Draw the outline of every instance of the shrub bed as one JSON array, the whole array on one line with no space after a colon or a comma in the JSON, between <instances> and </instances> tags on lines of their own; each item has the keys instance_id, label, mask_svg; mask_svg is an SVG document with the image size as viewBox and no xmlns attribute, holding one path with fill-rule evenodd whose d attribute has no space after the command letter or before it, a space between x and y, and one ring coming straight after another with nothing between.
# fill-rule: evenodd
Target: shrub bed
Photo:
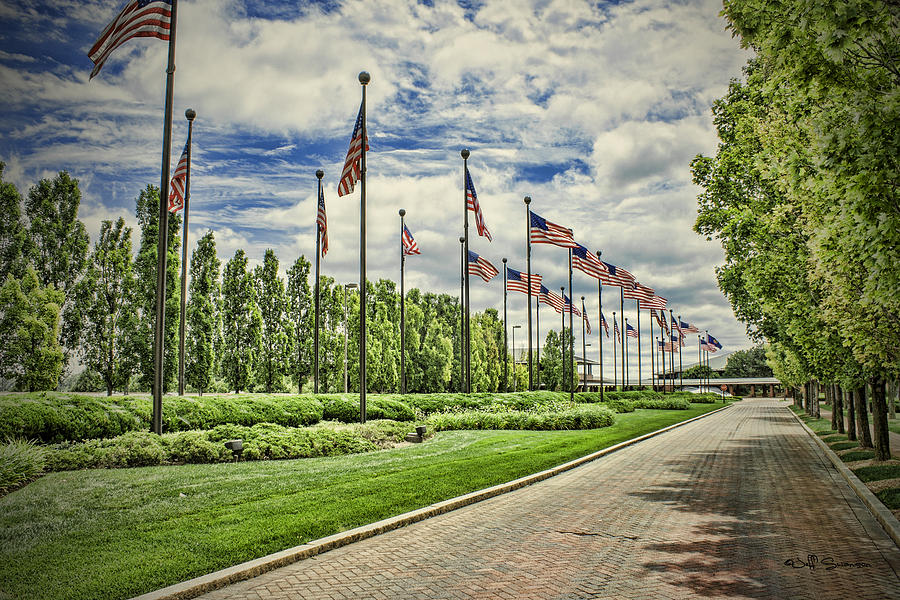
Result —
<instances>
[{"instance_id":1,"label":"shrub bed","mask_svg":"<svg viewBox=\"0 0 900 600\"><path fill-rule=\"evenodd\" d=\"M15 436L51 443L57 442L116 437L130 431L150 429L153 401L148 397L108 397L49 392L41 392L34 394L0 394L0 439ZM279 396L259 394L211 395L199 397L165 396L163 403L163 430L169 432L208 429L224 423L231 423L249 426L264 422L276 423L288 427L299 427L314 424L322 419L323 409L321 402L310 395Z\"/></svg>"},{"instance_id":2,"label":"shrub bed","mask_svg":"<svg viewBox=\"0 0 900 600\"><path fill-rule=\"evenodd\" d=\"M42 473L44 469L44 449L32 442L23 440L8 439L5 444L0 445L0 496L27 483Z\"/></svg>"},{"instance_id":3,"label":"shrub bed","mask_svg":"<svg viewBox=\"0 0 900 600\"><path fill-rule=\"evenodd\" d=\"M582 404L561 412L501 411L472 410L460 412L437 413L428 417L427 422L428 426L435 431L452 430L488 430L505 429L528 430L560 430L593 429L611 426L615 420L613 411L602 405Z\"/></svg>"},{"instance_id":4,"label":"shrub bed","mask_svg":"<svg viewBox=\"0 0 900 600\"><path fill-rule=\"evenodd\" d=\"M232 453L224 447L224 442L233 439L243 439L243 460L286 459L344 455L371 451L403 439L410 425L387 421L372 421L364 425L356 424L320 423L312 427L293 428L271 423L261 423L250 426L226 424L204 431L195 430L158 435L144 431L134 431L109 439L95 439L82 442L68 442L47 446L45 450L46 471L55 471L94 468L134 467L170 464L226 462L232 460Z\"/></svg>"},{"instance_id":5,"label":"shrub bed","mask_svg":"<svg viewBox=\"0 0 900 600\"><path fill-rule=\"evenodd\" d=\"M385 396L367 396L366 411L367 419L388 419L396 421L410 421L415 419L415 411L407 404L394 398ZM316 397L321 400L323 407L322 419L350 423L358 422L360 418L360 406L358 397L346 395L321 395Z\"/></svg>"}]
</instances>

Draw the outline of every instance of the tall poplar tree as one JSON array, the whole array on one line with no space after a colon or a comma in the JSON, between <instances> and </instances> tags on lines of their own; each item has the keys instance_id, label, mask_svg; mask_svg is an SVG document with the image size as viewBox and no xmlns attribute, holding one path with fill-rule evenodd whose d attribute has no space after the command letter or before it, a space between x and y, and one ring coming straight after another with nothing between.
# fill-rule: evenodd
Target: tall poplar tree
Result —
<instances>
[{"instance_id":1,"label":"tall poplar tree","mask_svg":"<svg viewBox=\"0 0 900 600\"><path fill-rule=\"evenodd\" d=\"M256 375L258 384L268 393L276 391L288 391L284 385L284 378L289 374L289 360L292 353L292 348L284 281L278 275L279 262L272 249L267 249L265 253L263 263L254 269L253 281L257 306L261 317L261 337L257 362Z\"/></svg>"},{"instance_id":2,"label":"tall poplar tree","mask_svg":"<svg viewBox=\"0 0 900 600\"><path fill-rule=\"evenodd\" d=\"M309 282L310 263L302 254L288 271L287 292L287 311L293 348L289 363L291 376L300 393L312 374L313 368L312 350L313 346L313 312L312 295Z\"/></svg>"},{"instance_id":3,"label":"tall poplar tree","mask_svg":"<svg viewBox=\"0 0 900 600\"><path fill-rule=\"evenodd\" d=\"M186 305L186 323L188 331L186 342L185 375L187 383L199 391L201 395L210 388L216 375L222 349L222 324L220 310L221 306L220 261L217 257L214 235L210 229L198 242L197 247L192 254L190 269L189 299Z\"/></svg>"},{"instance_id":4,"label":"tall poplar tree","mask_svg":"<svg viewBox=\"0 0 900 600\"><path fill-rule=\"evenodd\" d=\"M136 306L140 308L140 322L135 334L129 342L130 350L137 360L137 370L143 389L148 390L152 387L155 369L153 347L156 316L156 311L159 222L159 189L149 184L136 198L136 215L141 231L140 247L134 265L134 272L136 280ZM180 249L181 215L170 214L168 220L166 279L163 382L165 391L176 385L178 366L178 334L180 306Z\"/></svg>"},{"instance_id":5,"label":"tall poplar tree","mask_svg":"<svg viewBox=\"0 0 900 600\"><path fill-rule=\"evenodd\" d=\"M27 262L27 258L25 253L27 245L27 235L22 217L22 198L14 184L2 180L5 164L0 161L0 282L5 281L8 274L12 274L16 278L20 278L24 275Z\"/></svg>"},{"instance_id":6,"label":"tall poplar tree","mask_svg":"<svg viewBox=\"0 0 900 600\"><path fill-rule=\"evenodd\" d=\"M226 263L222 281L222 313L224 342L221 367L223 376L233 390L238 393L247 389L251 384L259 349L262 326L262 319L256 301L252 275L247 271L247 259L243 249L238 249L233 258Z\"/></svg>"},{"instance_id":7,"label":"tall poplar tree","mask_svg":"<svg viewBox=\"0 0 900 600\"><path fill-rule=\"evenodd\" d=\"M92 252L84 275L75 286L71 308L67 312L69 319L78 324L79 336L78 352L81 362L88 368L100 374L109 396L116 389L124 389L130 374L125 357L128 351L128 338L135 332L137 317L130 301L133 287L131 227L125 227L125 220L120 217L114 225L111 221L103 221L98 239Z\"/></svg>"}]
</instances>

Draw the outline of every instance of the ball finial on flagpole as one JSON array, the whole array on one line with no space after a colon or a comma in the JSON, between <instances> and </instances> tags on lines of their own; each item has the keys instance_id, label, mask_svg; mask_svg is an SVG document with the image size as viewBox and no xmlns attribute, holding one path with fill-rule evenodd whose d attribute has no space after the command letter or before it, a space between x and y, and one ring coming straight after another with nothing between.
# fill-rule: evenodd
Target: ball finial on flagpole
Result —
<instances>
[{"instance_id":1,"label":"ball finial on flagpole","mask_svg":"<svg viewBox=\"0 0 900 600\"><path fill-rule=\"evenodd\" d=\"M316 177L320 180L322 179L324 175L324 171L320 169L319 168L316 172Z\"/></svg>"},{"instance_id":2,"label":"ball finial on flagpole","mask_svg":"<svg viewBox=\"0 0 900 600\"><path fill-rule=\"evenodd\" d=\"M470 155L470 151L467 149L462 149L460 153L462 158L465 160L466 158L467 160Z\"/></svg>"},{"instance_id":3,"label":"ball finial on flagpole","mask_svg":"<svg viewBox=\"0 0 900 600\"><path fill-rule=\"evenodd\" d=\"M502 261L504 264L507 263L507 258L503 257L505 258L502 258Z\"/></svg>"},{"instance_id":4,"label":"ball finial on flagpole","mask_svg":"<svg viewBox=\"0 0 900 600\"><path fill-rule=\"evenodd\" d=\"M529 196L525 196L524 199L524 203L527 205L529 205L531 201L531 197Z\"/></svg>"},{"instance_id":5,"label":"ball finial on flagpole","mask_svg":"<svg viewBox=\"0 0 900 600\"><path fill-rule=\"evenodd\" d=\"M367 85L370 81L371 78L369 73L365 71L361 71L358 76L359 82L363 85Z\"/></svg>"},{"instance_id":6,"label":"ball finial on flagpole","mask_svg":"<svg viewBox=\"0 0 900 600\"><path fill-rule=\"evenodd\" d=\"M401 208L400 210L399 208L399 216L404 217L406 213L405 209Z\"/></svg>"},{"instance_id":7,"label":"ball finial on flagpole","mask_svg":"<svg viewBox=\"0 0 900 600\"><path fill-rule=\"evenodd\" d=\"M192 121L196 118L196 113L192 108L188 108L185 112L185 116L188 121Z\"/></svg>"}]
</instances>

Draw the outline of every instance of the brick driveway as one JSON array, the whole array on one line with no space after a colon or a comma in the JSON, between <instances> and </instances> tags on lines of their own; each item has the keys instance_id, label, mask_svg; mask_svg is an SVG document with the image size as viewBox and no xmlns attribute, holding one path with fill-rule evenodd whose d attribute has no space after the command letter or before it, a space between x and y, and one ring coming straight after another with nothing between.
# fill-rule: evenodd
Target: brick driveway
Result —
<instances>
[{"instance_id":1,"label":"brick driveway","mask_svg":"<svg viewBox=\"0 0 900 600\"><path fill-rule=\"evenodd\" d=\"M769 398L742 401L730 409L627 448L543 482L305 560L202 596L206 599L514 598L748 598L873 599L900 598L900 552L782 404Z\"/></svg>"}]
</instances>

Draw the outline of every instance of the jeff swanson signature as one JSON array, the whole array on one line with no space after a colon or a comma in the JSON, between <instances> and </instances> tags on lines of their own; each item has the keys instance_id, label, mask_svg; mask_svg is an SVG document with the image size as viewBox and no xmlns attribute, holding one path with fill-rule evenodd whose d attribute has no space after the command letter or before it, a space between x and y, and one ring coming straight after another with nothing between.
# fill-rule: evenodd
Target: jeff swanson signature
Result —
<instances>
[{"instance_id":1,"label":"jeff swanson signature","mask_svg":"<svg viewBox=\"0 0 900 600\"><path fill-rule=\"evenodd\" d=\"M808 554L805 561L799 558L788 559L784 561L784 565L797 569L807 568L811 571L816 570L818 564L827 571L833 570L839 568L860 568L871 567L871 564L866 562L839 562L830 556L820 559L817 555Z\"/></svg>"}]
</instances>

